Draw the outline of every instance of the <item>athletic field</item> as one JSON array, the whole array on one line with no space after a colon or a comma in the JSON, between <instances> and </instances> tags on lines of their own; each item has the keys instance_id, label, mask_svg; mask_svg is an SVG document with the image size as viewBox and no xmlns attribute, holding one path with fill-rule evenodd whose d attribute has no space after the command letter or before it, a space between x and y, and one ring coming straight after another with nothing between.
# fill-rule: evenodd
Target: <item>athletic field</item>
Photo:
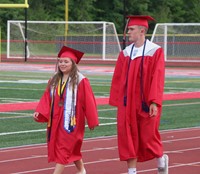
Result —
<instances>
[{"instance_id":1,"label":"athletic field","mask_svg":"<svg viewBox=\"0 0 200 174\"><path fill-rule=\"evenodd\" d=\"M7 147L32 144L41 143L45 143L45 131L46 125L34 122L32 118L32 114L46 86L47 81L54 72L55 66L52 64L42 64L20 63L0 63L0 123L0 147ZM163 112L161 121L160 130L164 130L181 128L196 127L200 126L200 69L174 68L166 68L165 91ZM86 130L85 138L94 137L116 135L116 108L108 105L108 100L111 81L114 68L113 66L81 65L80 64L79 69L84 75L88 77L92 86L95 96L97 100L100 123L99 127L93 131Z\"/></svg>"}]
</instances>

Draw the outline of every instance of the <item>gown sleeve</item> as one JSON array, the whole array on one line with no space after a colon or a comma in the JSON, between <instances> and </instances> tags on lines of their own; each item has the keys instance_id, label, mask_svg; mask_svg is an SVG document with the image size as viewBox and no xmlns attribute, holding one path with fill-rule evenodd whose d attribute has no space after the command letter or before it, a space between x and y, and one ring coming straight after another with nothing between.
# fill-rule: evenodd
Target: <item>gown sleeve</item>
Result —
<instances>
[{"instance_id":1,"label":"gown sleeve","mask_svg":"<svg viewBox=\"0 0 200 174\"><path fill-rule=\"evenodd\" d=\"M158 49L155 55L155 61L154 68L152 76L152 80L148 100L149 104L153 102L157 104L159 105L157 106L161 106L162 104L163 95L164 87L165 69L164 53L161 47L160 49Z\"/></svg>"},{"instance_id":2,"label":"gown sleeve","mask_svg":"<svg viewBox=\"0 0 200 174\"><path fill-rule=\"evenodd\" d=\"M124 58L123 53L122 51L119 55L119 56L117 60L113 76L111 84L110 93L109 104L113 106L117 106L118 105L119 95L119 85L121 78L123 63L122 59Z\"/></svg>"},{"instance_id":3,"label":"gown sleeve","mask_svg":"<svg viewBox=\"0 0 200 174\"><path fill-rule=\"evenodd\" d=\"M38 120L35 121L39 122L48 122L50 114L51 101L50 92L49 88L47 87L38 104L36 110L36 112L39 112Z\"/></svg>"},{"instance_id":4,"label":"gown sleeve","mask_svg":"<svg viewBox=\"0 0 200 174\"><path fill-rule=\"evenodd\" d=\"M80 83L80 88L79 92L81 92L84 112L85 112L85 116L87 121L88 127L91 129L99 125L98 115L96 101L91 87L88 79L86 78L84 78Z\"/></svg>"}]
</instances>

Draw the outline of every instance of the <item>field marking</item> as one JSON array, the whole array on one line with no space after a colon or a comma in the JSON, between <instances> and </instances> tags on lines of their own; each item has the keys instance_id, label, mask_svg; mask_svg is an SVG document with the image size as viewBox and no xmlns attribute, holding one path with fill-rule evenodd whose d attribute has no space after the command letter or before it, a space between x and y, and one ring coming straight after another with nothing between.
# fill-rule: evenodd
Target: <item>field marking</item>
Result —
<instances>
[{"instance_id":1,"label":"field marking","mask_svg":"<svg viewBox=\"0 0 200 174\"><path fill-rule=\"evenodd\" d=\"M18 146L11 147L5 148L0 148L0 153L5 152L17 151L28 150L39 148L45 148L47 147L46 143L41 143L43 144L34 144ZM195 131L200 131L200 127L194 127L190 128L185 128L177 129L165 130L161 130L160 133L162 135L170 133L184 132ZM103 141L112 141L113 139L115 140L117 139L117 135L113 135L113 136L100 137L88 138L84 139L84 143L96 142ZM162 142L166 143L174 141L182 141L194 139L199 139L200 137L200 136L196 136L198 137L181 138L176 139L172 140L163 140Z\"/></svg>"},{"instance_id":2,"label":"field marking","mask_svg":"<svg viewBox=\"0 0 200 174\"><path fill-rule=\"evenodd\" d=\"M20 158L15 158L6 160L2 160L1 159L0 164L4 163L13 162L19 161L28 160L39 158L46 158L49 156L45 155L32 155L32 156ZM111 147L100 148L96 148L85 150L80 151L83 153L92 152L100 151L111 150L117 150L118 147L116 146L109 146ZM200 147L196 148L182 149L181 149L173 151L165 151L163 152L169 154L172 153L178 153L182 152L195 151L200 149ZM32 147L31 150L33 149Z\"/></svg>"},{"instance_id":3,"label":"field marking","mask_svg":"<svg viewBox=\"0 0 200 174\"><path fill-rule=\"evenodd\" d=\"M4 163L13 162L21 161L25 160L29 160L39 158L43 158L48 156L46 155L37 155L39 156L34 156L21 158L17 158L6 160L4 160L0 161L0 164Z\"/></svg>"},{"instance_id":4,"label":"field marking","mask_svg":"<svg viewBox=\"0 0 200 174\"><path fill-rule=\"evenodd\" d=\"M32 117L32 113L31 115L26 115L28 116L24 115L26 116L11 116L1 117L0 115L0 120L10 119L23 118L31 118Z\"/></svg>"},{"instance_id":5,"label":"field marking","mask_svg":"<svg viewBox=\"0 0 200 174\"><path fill-rule=\"evenodd\" d=\"M11 174L23 174L37 172L45 171L50 170L54 170L55 167L48 167L50 168L46 168L34 170L30 170L21 172L13 173ZM119 158L116 158L112 159L106 159L97 161L89 162L84 162L85 165L94 164L102 163L103 162L118 161L119 161ZM169 168L173 168L185 166L194 166L200 164L200 162L199 161L195 162L182 164L177 164L169 166ZM152 171L157 171L157 168L150 168L152 169L141 170L136 173L140 173ZM74 165L72 164L70 165L65 166L65 168L74 167ZM128 174L126 173L120 173L123 174Z\"/></svg>"},{"instance_id":6,"label":"field marking","mask_svg":"<svg viewBox=\"0 0 200 174\"><path fill-rule=\"evenodd\" d=\"M51 168L46 168L34 170L22 171L24 172L10 173L13 174L22 174L31 173L45 171L50 170L54 170L55 167L49 167ZM114 158L110 159L106 159L94 161L88 162L84 162L84 165L96 164L101 163L113 161L117 161L120 159L118 158ZM74 167L74 164L70 164L70 165L65 166L65 168Z\"/></svg>"},{"instance_id":7,"label":"field marking","mask_svg":"<svg viewBox=\"0 0 200 174\"><path fill-rule=\"evenodd\" d=\"M29 160L37 158L45 158L48 156L46 155L32 155L28 157L16 158L6 160L2 160L1 159L0 164L2 163L13 162L18 161ZM100 148L96 148L84 150L80 151L83 153L92 152L100 151L111 150L117 150L117 146L112 146L110 147ZM32 147L31 150L33 149Z\"/></svg>"},{"instance_id":8,"label":"field marking","mask_svg":"<svg viewBox=\"0 0 200 174\"><path fill-rule=\"evenodd\" d=\"M200 147L196 148L194 148L184 149L172 151L166 151L164 152L168 154L171 153L180 153L189 151L200 150Z\"/></svg>"},{"instance_id":9,"label":"field marking","mask_svg":"<svg viewBox=\"0 0 200 174\"><path fill-rule=\"evenodd\" d=\"M85 165L94 164L103 163L113 161L119 161L119 158L113 158L111 159L107 159L99 160L88 162L84 162ZM45 168L34 170L30 170L14 173L11 174L22 174L29 173L38 172L50 170L54 170L54 167L47 167L49 168ZM180 164L170 165L169 168L173 168L185 166L195 166L199 164L200 164L199 160L198 162L186 163ZM151 171L155 171L158 169L156 168L150 168L152 169L141 170L137 172L140 173ZM74 167L74 164L70 164L70 165L65 166L65 168ZM123 174L127 174L125 173L120 173ZM42 157L44 157L43 155Z\"/></svg>"},{"instance_id":10,"label":"field marking","mask_svg":"<svg viewBox=\"0 0 200 174\"><path fill-rule=\"evenodd\" d=\"M180 103L168 104L164 104L163 107L174 106L180 106L193 105L200 104L200 102L192 102L188 103Z\"/></svg>"},{"instance_id":11,"label":"field marking","mask_svg":"<svg viewBox=\"0 0 200 174\"><path fill-rule=\"evenodd\" d=\"M38 129L36 130L30 130L22 131L10 132L6 132L0 133L0 136L10 135L17 134L29 133L42 132L47 130L45 129ZM114 122L110 123L104 123L98 125L101 126L116 125L117 123L117 122ZM88 126L89 125L85 125L86 129Z\"/></svg>"},{"instance_id":12,"label":"field marking","mask_svg":"<svg viewBox=\"0 0 200 174\"><path fill-rule=\"evenodd\" d=\"M39 129L35 130L30 130L22 131L10 132L6 132L0 133L0 136L10 135L17 134L29 133L38 132L42 132L47 130L45 129Z\"/></svg>"},{"instance_id":13,"label":"field marking","mask_svg":"<svg viewBox=\"0 0 200 174\"><path fill-rule=\"evenodd\" d=\"M200 104L200 102L191 102L189 103L180 103L168 104L164 104L163 107L179 106L193 105ZM26 113L11 112L0 112L0 114L3 114L1 113L6 114L16 115L23 114L27 116L32 114ZM98 109L99 112L113 111L117 110L116 106L115 108L103 109ZM13 118L17 118L20 117L18 118L23 118L23 116L19 117L21 116L13 116ZM9 118L11 117L3 117L4 119ZM0 115L0 119L2 119L1 117ZM9 104L7 103L6 103L4 104Z\"/></svg>"},{"instance_id":14,"label":"field marking","mask_svg":"<svg viewBox=\"0 0 200 174\"><path fill-rule=\"evenodd\" d=\"M12 147L2 148L0 148L0 153L12 152L15 151L13 152L18 151L29 150L41 148L47 148L47 144L45 143L41 144L37 144L25 145Z\"/></svg>"},{"instance_id":15,"label":"field marking","mask_svg":"<svg viewBox=\"0 0 200 174\"><path fill-rule=\"evenodd\" d=\"M193 166L199 164L200 164L200 162L198 161L196 162L189 163L181 164L170 165L169 168L174 168L186 166ZM137 171L137 173L149 172L150 171L157 171L157 168L151 168L153 169L149 169ZM128 174L126 173L119 173L122 174Z\"/></svg>"},{"instance_id":16,"label":"field marking","mask_svg":"<svg viewBox=\"0 0 200 174\"><path fill-rule=\"evenodd\" d=\"M187 79L179 80L165 80L165 83L179 83L192 82L200 82L200 80L198 78L190 77L185 77L188 78L192 78L194 79L186 80ZM198 77L198 76L197 75L197 77ZM172 78L173 78L173 77L172 76Z\"/></svg>"},{"instance_id":17,"label":"field marking","mask_svg":"<svg viewBox=\"0 0 200 174\"><path fill-rule=\"evenodd\" d=\"M0 80L0 83L10 83L25 84L47 84L48 82L48 80L14 80L16 81L12 80L7 81L9 80Z\"/></svg>"},{"instance_id":18,"label":"field marking","mask_svg":"<svg viewBox=\"0 0 200 174\"><path fill-rule=\"evenodd\" d=\"M196 127L194 127L182 128L173 129L163 130L161 131L161 135L163 133L171 133L178 132L182 132L195 131L193 130L197 131L195 130L200 131L200 126Z\"/></svg>"},{"instance_id":19,"label":"field marking","mask_svg":"<svg viewBox=\"0 0 200 174\"><path fill-rule=\"evenodd\" d=\"M170 142L183 141L187 140L200 139L200 136L192 137L191 136L188 138L184 138L176 139L166 140L161 141L163 142Z\"/></svg>"}]
</instances>

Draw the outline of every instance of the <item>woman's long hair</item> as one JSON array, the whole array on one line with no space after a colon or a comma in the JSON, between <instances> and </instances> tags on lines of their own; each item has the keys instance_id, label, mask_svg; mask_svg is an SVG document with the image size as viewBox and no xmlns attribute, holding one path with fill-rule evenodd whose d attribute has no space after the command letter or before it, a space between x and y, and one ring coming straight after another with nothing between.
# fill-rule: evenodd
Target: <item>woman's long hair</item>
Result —
<instances>
[{"instance_id":1,"label":"woman's long hair","mask_svg":"<svg viewBox=\"0 0 200 174\"><path fill-rule=\"evenodd\" d=\"M78 70L79 72L77 65L74 60L71 59L72 63L72 67L70 73L69 71L69 76L71 79L69 83L69 86L72 87L73 91L74 90L76 83L77 85L78 79ZM58 62L56 65L57 69L56 67L57 70L55 74L53 75L48 84L49 89L50 88L54 87L55 88L58 84L60 79L62 78L63 74L60 70L58 66Z\"/></svg>"}]
</instances>

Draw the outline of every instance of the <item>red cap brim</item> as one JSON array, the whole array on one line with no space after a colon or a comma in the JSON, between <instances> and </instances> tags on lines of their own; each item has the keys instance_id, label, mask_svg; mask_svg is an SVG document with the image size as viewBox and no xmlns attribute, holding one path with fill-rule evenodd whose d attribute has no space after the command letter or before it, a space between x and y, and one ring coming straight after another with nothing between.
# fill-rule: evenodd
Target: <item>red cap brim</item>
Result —
<instances>
[{"instance_id":1,"label":"red cap brim","mask_svg":"<svg viewBox=\"0 0 200 174\"><path fill-rule=\"evenodd\" d=\"M129 26L137 25L142 26L146 26L144 27L148 28L148 21L155 21L155 19L150 16L135 15L133 16L128 16L126 17L130 19L128 25Z\"/></svg>"},{"instance_id":2,"label":"red cap brim","mask_svg":"<svg viewBox=\"0 0 200 174\"><path fill-rule=\"evenodd\" d=\"M82 57L83 57L84 53L80 51L74 49L66 46L63 46L59 52L58 54L58 58L70 58L72 59L78 64Z\"/></svg>"}]
</instances>

